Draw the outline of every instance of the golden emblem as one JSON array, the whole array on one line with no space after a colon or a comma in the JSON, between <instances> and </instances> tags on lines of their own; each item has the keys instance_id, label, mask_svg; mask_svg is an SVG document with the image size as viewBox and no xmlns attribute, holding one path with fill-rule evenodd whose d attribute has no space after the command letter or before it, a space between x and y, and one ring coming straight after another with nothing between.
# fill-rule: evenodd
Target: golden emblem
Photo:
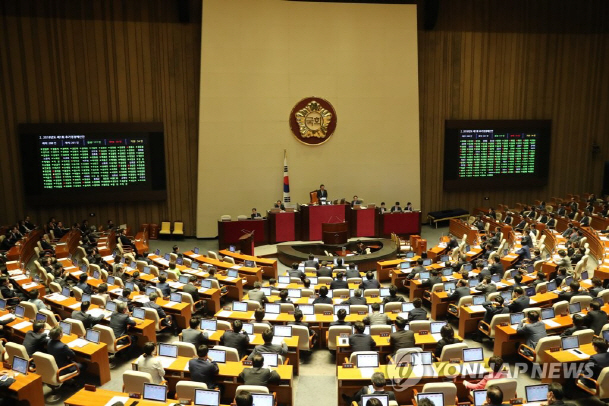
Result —
<instances>
[{"instance_id":1,"label":"golden emblem","mask_svg":"<svg viewBox=\"0 0 609 406\"><path fill-rule=\"evenodd\" d=\"M322 139L325 138L328 131L328 127L333 119L333 114L328 110L322 107L316 100L311 100L306 106L295 113L295 117L299 127L300 135L304 138L309 138L314 137Z\"/></svg>"}]
</instances>

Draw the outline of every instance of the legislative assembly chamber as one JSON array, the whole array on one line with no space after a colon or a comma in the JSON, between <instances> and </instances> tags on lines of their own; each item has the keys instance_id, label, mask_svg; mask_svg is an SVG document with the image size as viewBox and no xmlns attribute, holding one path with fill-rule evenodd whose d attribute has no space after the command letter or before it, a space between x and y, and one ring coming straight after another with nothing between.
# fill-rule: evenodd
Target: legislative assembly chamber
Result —
<instances>
[{"instance_id":1,"label":"legislative assembly chamber","mask_svg":"<svg viewBox=\"0 0 609 406\"><path fill-rule=\"evenodd\" d=\"M0 3L0 349L0 406L180 406L469 406L606 406L609 396L609 3L605 0L7 0Z\"/></svg>"}]
</instances>

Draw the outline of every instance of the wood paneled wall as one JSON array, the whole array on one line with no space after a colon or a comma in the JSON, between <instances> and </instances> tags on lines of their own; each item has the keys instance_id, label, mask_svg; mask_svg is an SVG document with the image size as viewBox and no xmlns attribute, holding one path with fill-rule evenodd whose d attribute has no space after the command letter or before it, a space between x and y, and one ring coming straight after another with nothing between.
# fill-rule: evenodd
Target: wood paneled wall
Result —
<instances>
[{"instance_id":1,"label":"wood paneled wall","mask_svg":"<svg viewBox=\"0 0 609 406\"><path fill-rule=\"evenodd\" d=\"M535 199L575 193L601 191L603 162L609 159L609 39L608 33L609 5L603 1L533 1L441 0L437 25L433 31L419 31L419 62L422 195L422 205L425 212L460 207L467 209L504 203L531 202ZM443 165L444 123L445 119L552 119L552 131L550 175L548 186L542 188L523 188L488 191L464 190L460 192L443 192ZM600 145L600 153L592 155L592 145Z\"/></svg>"},{"instance_id":2,"label":"wood paneled wall","mask_svg":"<svg viewBox=\"0 0 609 406\"><path fill-rule=\"evenodd\" d=\"M91 224L101 224L112 218L116 224L127 223L137 229L141 223L184 220L186 235L194 235L197 167L201 0L189 2L191 23L179 23L177 1L155 0L116 0L100 1L78 0L59 1L21 0L0 2L0 171L0 224L11 223L29 213L34 221L42 222L52 215L66 222L80 221L93 211L97 217L88 219ZM53 122L164 122L168 196L167 202L122 203L118 201L111 204L56 206L50 201L42 208L30 207L23 197L17 123L48 123Z\"/></svg>"}]
</instances>

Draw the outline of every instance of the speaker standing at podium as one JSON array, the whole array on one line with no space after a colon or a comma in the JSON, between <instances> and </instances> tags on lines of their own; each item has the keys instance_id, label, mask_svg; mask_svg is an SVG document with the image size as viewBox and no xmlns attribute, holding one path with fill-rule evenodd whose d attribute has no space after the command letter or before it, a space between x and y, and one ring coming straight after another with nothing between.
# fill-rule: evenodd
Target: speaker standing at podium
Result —
<instances>
[{"instance_id":1,"label":"speaker standing at podium","mask_svg":"<svg viewBox=\"0 0 609 406\"><path fill-rule=\"evenodd\" d=\"M328 193L326 189L325 190L325 185L321 184L320 187L320 188L317 192L317 197L320 202L325 201L327 201L328 195Z\"/></svg>"}]
</instances>

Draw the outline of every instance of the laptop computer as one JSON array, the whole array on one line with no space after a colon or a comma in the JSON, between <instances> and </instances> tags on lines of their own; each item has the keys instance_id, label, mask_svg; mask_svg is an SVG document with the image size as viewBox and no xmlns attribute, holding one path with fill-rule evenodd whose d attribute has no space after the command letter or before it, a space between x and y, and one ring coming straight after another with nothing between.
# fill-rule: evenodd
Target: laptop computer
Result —
<instances>
[{"instance_id":1,"label":"laptop computer","mask_svg":"<svg viewBox=\"0 0 609 406\"><path fill-rule=\"evenodd\" d=\"M235 301L232 305L232 310L236 312L247 312L248 308L248 304L246 302L242 302Z\"/></svg>"},{"instance_id":2,"label":"laptop computer","mask_svg":"<svg viewBox=\"0 0 609 406\"><path fill-rule=\"evenodd\" d=\"M510 324L512 325L516 325L520 323L525 317L525 315L523 312L520 312L516 313L510 314Z\"/></svg>"},{"instance_id":3,"label":"laptop computer","mask_svg":"<svg viewBox=\"0 0 609 406\"><path fill-rule=\"evenodd\" d=\"M486 403L487 395L487 391L485 390L474 390L473 393L474 406L482 406Z\"/></svg>"},{"instance_id":4,"label":"laptop computer","mask_svg":"<svg viewBox=\"0 0 609 406\"><path fill-rule=\"evenodd\" d=\"M367 402L371 399L378 399L382 406L388 406L389 404L389 400L388 395L379 395L371 394L369 395L362 395L361 397L362 405L367 405L368 403Z\"/></svg>"},{"instance_id":5,"label":"laptop computer","mask_svg":"<svg viewBox=\"0 0 609 406\"><path fill-rule=\"evenodd\" d=\"M125 285L124 283L125 288L129 289L133 292L135 290L134 287L134 282L125 282Z\"/></svg>"},{"instance_id":6,"label":"laptop computer","mask_svg":"<svg viewBox=\"0 0 609 406\"><path fill-rule=\"evenodd\" d=\"M208 357L212 359L214 361L220 363L225 363L226 361L226 351L224 350L210 349L208 352Z\"/></svg>"},{"instance_id":7,"label":"laptop computer","mask_svg":"<svg viewBox=\"0 0 609 406\"><path fill-rule=\"evenodd\" d=\"M274 406L274 398L272 394L271 394L252 393L252 397L253 401L252 406Z\"/></svg>"},{"instance_id":8,"label":"laptop computer","mask_svg":"<svg viewBox=\"0 0 609 406\"><path fill-rule=\"evenodd\" d=\"M442 393L420 393L418 394L417 395L417 402L420 403L422 399L427 399L431 401L433 405L437 406L441 406L444 405L444 394Z\"/></svg>"},{"instance_id":9,"label":"laptop computer","mask_svg":"<svg viewBox=\"0 0 609 406\"><path fill-rule=\"evenodd\" d=\"M428 266L432 265L433 262L432 259L427 258L429 259L425 259L424 258L422 266L423 265L424 266Z\"/></svg>"},{"instance_id":10,"label":"laptop computer","mask_svg":"<svg viewBox=\"0 0 609 406\"><path fill-rule=\"evenodd\" d=\"M132 317L137 319L144 320L145 318L145 310L142 308L134 308L132 313Z\"/></svg>"},{"instance_id":11,"label":"laptop computer","mask_svg":"<svg viewBox=\"0 0 609 406\"><path fill-rule=\"evenodd\" d=\"M385 297L390 296L390 292L389 288L380 288L380 289L379 293L380 297Z\"/></svg>"},{"instance_id":12,"label":"laptop computer","mask_svg":"<svg viewBox=\"0 0 609 406\"><path fill-rule=\"evenodd\" d=\"M109 311L114 312L116 311L117 303L113 301L106 302L105 309Z\"/></svg>"},{"instance_id":13,"label":"laptop computer","mask_svg":"<svg viewBox=\"0 0 609 406\"><path fill-rule=\"evenodd\" d=\"M336 315L340 309L344 309L345 310L347 315L351 314L350 313L350 307L349 305L337 304L338 305L333 305L333 314Z\"/></svg>"},{"instance_id":14,"label":"laptop computer","mask_svg":"<svg viewBox=\"0 0 609 406\"><path fill-rule=\"evenodd\" d=\"M89 294L83 294L81 297L81 301L84 302L91 302L91 295Z\"/></svg>"},{"instance_id":15,"label":"laptop computer","mask_svg":"<svg viewBox=\"0 0 609 406\"><path fill-rule=\"evenodd\" d=\"M442 275L445 277L451 277L453 276L453 272L452 268L444 268L442 271Z\"/></svg>"},{"instance_id":16,"label":"laptop computer","mask_svg":"<svg viewBox=\"0 0 609 406\"><path fill-rule=\"evenodd\" d=\"M413 365L432 365L433 361L433 357L432 352L420 352L416 353L411 353L410 360Z\"/></svg>"},{"instance_id":17,"label":"laptop computer","mask_svg":"<svg viewBox=\"0 0 609 406\"><path fill-rule=\"evenodd\" d=\"M298 309L302 311L303 315L314 315L314 305L310 304L299 304L298 307Z\"/></svg>"},{"instance_id":18,"label":"laptop computer","mask_svg":"<svg viewBox=\"0 0 609 406\"><path fill-rule=\"evenodd\" d=\"M379 358L378 353L376 354L357 354L356 357L356 366L359 368L375 368L379 367Z\"/></svg>"},{"instance_id":19,"label":"laptop computer","mask_svg":"<svg viewBox=\"0 0 609 406\"><path fill-rule=\"evenodd\" d=\"M472 288L476 287L480 282L478 279L469 279L468 282L469 287Z\"/></svg>"},{"instance_id":20,"label":"laptop computer","mask_svg":"<svg viewBox=\"0 0 609 406\"><path fill-rule=\"evenodd\" d=\"M476 295L478 296L473 296L473 305L482 305L484 302L485 304L486 299L483 295Z\"/></svg>"},{"instance_id":21,"label":"laptop computer","mask_svg":"<svg viewBox=\"0 0 609 406\"><path fill-rule=\"evenodd\" d=\"M195 261L194 260L191 264L191 269L196 270L200 269L199 268L199 263Z\"/></svg>"},{"instance_id":22,"label":"laptop computer","mask_svg":"<svg viewBox=\"0 0 609 406\"><path fill-rule=\"evenodd\" d=\"M66 335L70 335L72 326L71 324L63 321L62 320L59 324L62 329L63 334Z\"/></svg>"},{"instance_id":23,"label":"laptop computer","mask_svg":"<svg viewBox=\"0 0 609 406\"><path fill-rule=\"evenodd\" d=\"M405 258L413 258L415 256L415 252L411 251L410 251L408 252L407 252L405 256L407 257Z\"/></svg>"},{"instance_id":24,"label":"laptop computer","mask_svg":"<svg viewBox=\"0 0 609 406\"><path fill-rule=\"evenodd\" d=\"M158 347L158 352L159 356L171 357L172 358L177 358L178 354L178 348L176 345L170 344L160 343Z\"/></svg>"},{"instance_id":25,"label":"laptop computer","mask_svg":"<svg viewBox=\"0 0 609 406\"><path fill-rule=\"evenodd\" d=\"M28 371L29 361L29 360L23 358L18 356L14 356L13 359L12 363L12 367L11 369L16 372L26 375Z\"/></svg>"},{"instance_id":26,"label":"laptop computer","mask_svg":"<svg viewBox=\"0 0 609 406\"><path fill-rule=\"evenodd\" d=\"M272 295L272 291L271 287L261 287L260 289L266 296L270 296Z\"/></svg>"},{"instance_id":27,"label":"laptop computer","mask_svg":"<svg viewBox=\"0 0 609 406\"><path fill-rule=\"evenodd\" d=\"M243 323L242 326L242 331L249 335L253 335L254 333L254 327L252 323Z\"/></svg>"},{"instance_id":28,"label":"laptop computer","mask_svg":"<svg viewBox=\"0 0 609 406\"><path fill-rule=\"evenodd\" d=\"M450 256L448 255L442 255L440 258L440 262L446 262L450 261Z\"/></svg>"},{"instance_id":29,"label":"laptop computer","mask_svg":"<svg viewBox=\"0 0 609 406\"><path fill-rule=\"evenodd\" d=\"M289 276L279 276L278 279L278 283L281 284L290 284L290 280L291 281Z\"/></svg>"},{"instance_id":30,"label":"laptop computer","mask_svg":"<svg viewBox=\"0 0 609 406\"><path fill-rule=\"evenodd\" d=\"M467 348L462 350L462 358L464 362L480 362L484 360L483 348L479 347L481 348Z\"/></svg>"},{"instance_id":31,"label":"laptop computer","mask_svg":"<svg viewBox=\"0 0 609 406\"><path fill-rule=\"evenodd\" d=\"M472 264L464 264L463 266L462 264L463 270L468 271L468 272L472 270Z\"/></svg>"},{"instance_id":32,"label":"laptop computer","mask_svg":"<svg viewBox=\"0 0 609 406\"><path fill-rule=\"evenodd\" d=\"M504 301L508 302L508 301L512 300L512 294L514 294L510 291L504 291L506 292L502 292L499 294L503 297Z\"/></svg>"},{"instance_id":33,"label":"laptop computer","mask_svg":"<svg viewBox=\"0 0 609 406\"><path fill-rule=\"evenodd\" d=\"M92 329L87 329L86 331L85 338L86 340L96 344L99 344L100 340L100 332Z\"/></svg>"},{"instance_id":34,"label":"laptop computer","mask_svg":"<svg viewBox=\"0 0 609 406\"><path fill-rule=\"evenodd\" d=\"M148 276L151 272L151 270L150 266L144 266L143 271L144 274L148 274Z\"/></svg>"},{"instance_id":35,"label":"laptop computer","mask_svg":"<svg viewBox=\"0 0 609 406\"><path fill-rule=\"evenodd\" d=\"M167 254L164 254L164 258L166 261L170 261L170 257L171 258L169 253L165 253Z\"/></svg>"},{"instance_id":36,"label":"laptop computer","mask_svg":"<svg viewBox=\"0 0 609 406\"><path fill-rule=\"evenodd\" d=\"M37 313L35 317L35 321L38 321L46 323L47 321L47 316L41 313Z\"/></svg>"},{"instance_id":37,"label":"laptop computer","mask_svg":"<svg viewBox=\"0 0 609 406\"><path fill-rule=\"evenodd\" d=\"M578 336L569 336L567 337L562 337L561 340L562 349L564 350L575 349L579 348L580 345Z\"/></svg>"},{"instance_id":38,"label":"laptop computer","mask_svg":"<svg viewBox=\"0 0 609 406\"><path fill-rule=\"evenodd\" d=\"M430 272L420 272L419 276L421 280L429 279L430 275Z\"/></svg>"},{"instance_id":39,"label":"laptop computer","mask_svg":"<svg viewBox=\"0 0 609 406\"><path fill-rule=\"evenodd\" d=\"M14 313L16 317L23 318L25 313L25 309L23 306L17 305L15 308L15 313Z\"/></svg>"},{"instance_id":40,"label":"laptop computer","mask_svg":"<svg viewBox=\"0 0 609 406\"><path fill-rule=\"evenodd\" d=\"M212 287L212 281L210 280L202 280L201 283L201 288L207 289L211 289Z\"/></svg>"},{"instance_id":41,"label":"laptop computer","mask_svg":"<svg viewBox=\"0 0 609 406\"><path fill-rule=\"evenodd\" d=\"M288 297L293 298L301 298L302 294L301 290L299 289L288 289Z\"/></svg>"},{"instance_id":42,"label":"laptop computer","mask_svg":"<svg viewBox=\"0 0 609 406\"><path fill-rule=\"evenodd\" d=\"M292 326L274 325L273 328L274 337L292 337Z\"/></svg>"},{"instance_id":43,"label":"laptop computer","mask_svg":"<svg viewBox=\"0 0 609 406\"><path fill-rule=\"evenodd\" d=\"M536 288L534 287L528 287L530 288L526 288L525 291L526 296L530 297L535 295L536 293Z\"/></svg>"},{"instance_id":44,"label":"laptop computer","mask_svg":"<svg viewBox=\"0 0 609 406\"><path fill-rule=\"evenodd\" d=\"M256 267L256 263L254 261L250 260L245 260L244 262L244 266L250 268L254 268Z\"/></svg>"},{"instance_id":45,"label":"laptop computer","mask_svg":"<svg viewBox=\"0 0 609 406\"><path fill-rule=\"evenodd\" d=\"M166 403L167 399L167 386L148 383L144 383L143 390L143 394L142 398L145 400L157 401Z\"/></svg>"},{"instance_id":46,"label":"laptop computer","mask_svg":"<svg viewBox=\"0 0 609 406\"><path fill-rule=\"evenodd\" d=\"M552 319L555 317L555 313L553 308L546 308L541 310L541 319L544 320Z\"/></svg>"},{"instance_id":47,"label":"laptop computer","mask_svg":"<svg viewBox=\"0 0 609 406\"><path fill-rule=\"evenodd\" d=\"M263 366L267 368L272 367L277 367L279 363L279 355L276 353L261 353L259 354L263 356L264 362Z\"/></svg>"},{"instance_id":48,"label":"laptop computer","mask_svg":"<svg viewBox=\"0 0 609 406\"><path fill-rule=\"evenodd\" d=\"M193 250L194 253L198 255L200 250L199 249L198 247L194 247Z\"/></svg>"},{"instance_id":49,"label":"laptop computer","mask_svg":"<svg viewBox=\"0 0 609 406\"><path fill-rule=\"evenodd\" d=\"M444 291L449 292L454 291L456 288L456 284L453 282L444 282L443 287L444 285Z\"/></svg>"},{"instance_id":50,"label":"laptop computer","mask_svg":"<svg viewBox=\"0 0 609 406\"><path fill-rule=\"evenodd\" d=\"M195 393L194 406L220 406L220 391L215 390L201 389L195 389Z\"/></svg>"},{"instance_id":51,"label":"laptop computer","mask_svg":"<svg viewBox=\"0 0 609 406\"><path fill-rule=\"evenodd\" d=\"M154 287L148 286L150 287L146 287L145 294L148 295L153 294L151 293L156 293L156 288Z\"/></svg>"},{"instance_id":52,"label":"laptop computer","mask_svg":"<svg viewBox=\"0 0 609 406\"><path fill-rule=\"evenodd\" d=\"M0 299L0 310L5 310L6 306L6 300L4 299Z\"/></svg>"},{"instance_id":53,"label":"laptop computer","mask_svg":"<svg viewBox=\"0 0 609 406\"><path fill-rule=\"evenodd\" d=\"M279 314L280 312L281 307L280 304L272 303L266 303L265 306L265 311L266 313L275 314Z\"/></svg>"},{"instance_id":54,"label":"laptop computer","mask_svg":"<svg viewBox=\"0 0 609 406\"><path fill-rule=\"evenodd\" d=\"M107 281L106 280L108 286L109 285L114 285L115 283L115 277L113 276L108 276Z\"/></svg>"},{"instance_id":55,"label":"laptop computer","mask_svg":"<svg viewBox=\"0 0 609 406\"><path fill-rule=\"evenodd\" d=\"M200 328L203 330L213 331L217 331L217 320L206 319L202 319L200 322Z\"/></svg>"},{"instance_id":56,"label":"laptop computer","mask_svg":"<svg viewBox=\"0 0 609 406\"><path fill-rule=\"evenodd\" d=\"M430 330L431 334L439 334L442 328L443 327L448 323L444 321L439 321L441 322L431 322L430 325Z\"/></svg>"},{"instance_id":57,"label":"laptop computer","mask_svg":"<svg viewBox=\"0 0 609 406\"><path fill-rule=\"evenodd\" d=\"M227 277L233 278L237 278L239 277L238 270L233 269L229 269L227 272Z\"/></svg>"},{"instance_id":58,"label":"laptop computer","mask_svg":"<svg viewBox=\"0 0 609 406\"><path fill-rule=\"evenodd\" d=\"M406 303L402 303L401 310L403 312L409 312L413 310L414 308L414 304L410 302Z\"/></svg>"},{"instance_id":59,"label":"laptop computer","mask_svg":"<svg viewBox=\"0 0 609 406\"><path fill-rule=\"evenodd\" d=\"M100 279L100 272L96 270L93 273L93 279Z\"/></svg>"},{"instance_id":60,"label":"laptop computer","mask_svg":"<svg viewBox=\"0 0 609 406\"><path fill-rule=\"evenodd\" d=\"M548 282L547 287L547 291L552 292L550 291L555 291L557 288L557 284L556 280L551 280L553 281Z\"/></svg>"},{"instance_id":61,"label":"laptop computer","mask_svg":"<svg viewBox=\"0 0 609 406\"><path fill-rule=\"evenodd\" d=\"M605 341L609 341L609 330L605 330L603 332L602 330L603 339L604 337Z\"/></svg>"},{"instance_id":62,"label":"laptop computer","mask_svg":"<svg viewBox=\"0 0 609 406\"><path fill-rule=\"evenodd\" d=\"M540 384L538 385L533 385L525 386L525 390L527 403L538 402L543 402L547 401L548 395L548 390L549 384Z\"/></svg>"}]
</instances>

